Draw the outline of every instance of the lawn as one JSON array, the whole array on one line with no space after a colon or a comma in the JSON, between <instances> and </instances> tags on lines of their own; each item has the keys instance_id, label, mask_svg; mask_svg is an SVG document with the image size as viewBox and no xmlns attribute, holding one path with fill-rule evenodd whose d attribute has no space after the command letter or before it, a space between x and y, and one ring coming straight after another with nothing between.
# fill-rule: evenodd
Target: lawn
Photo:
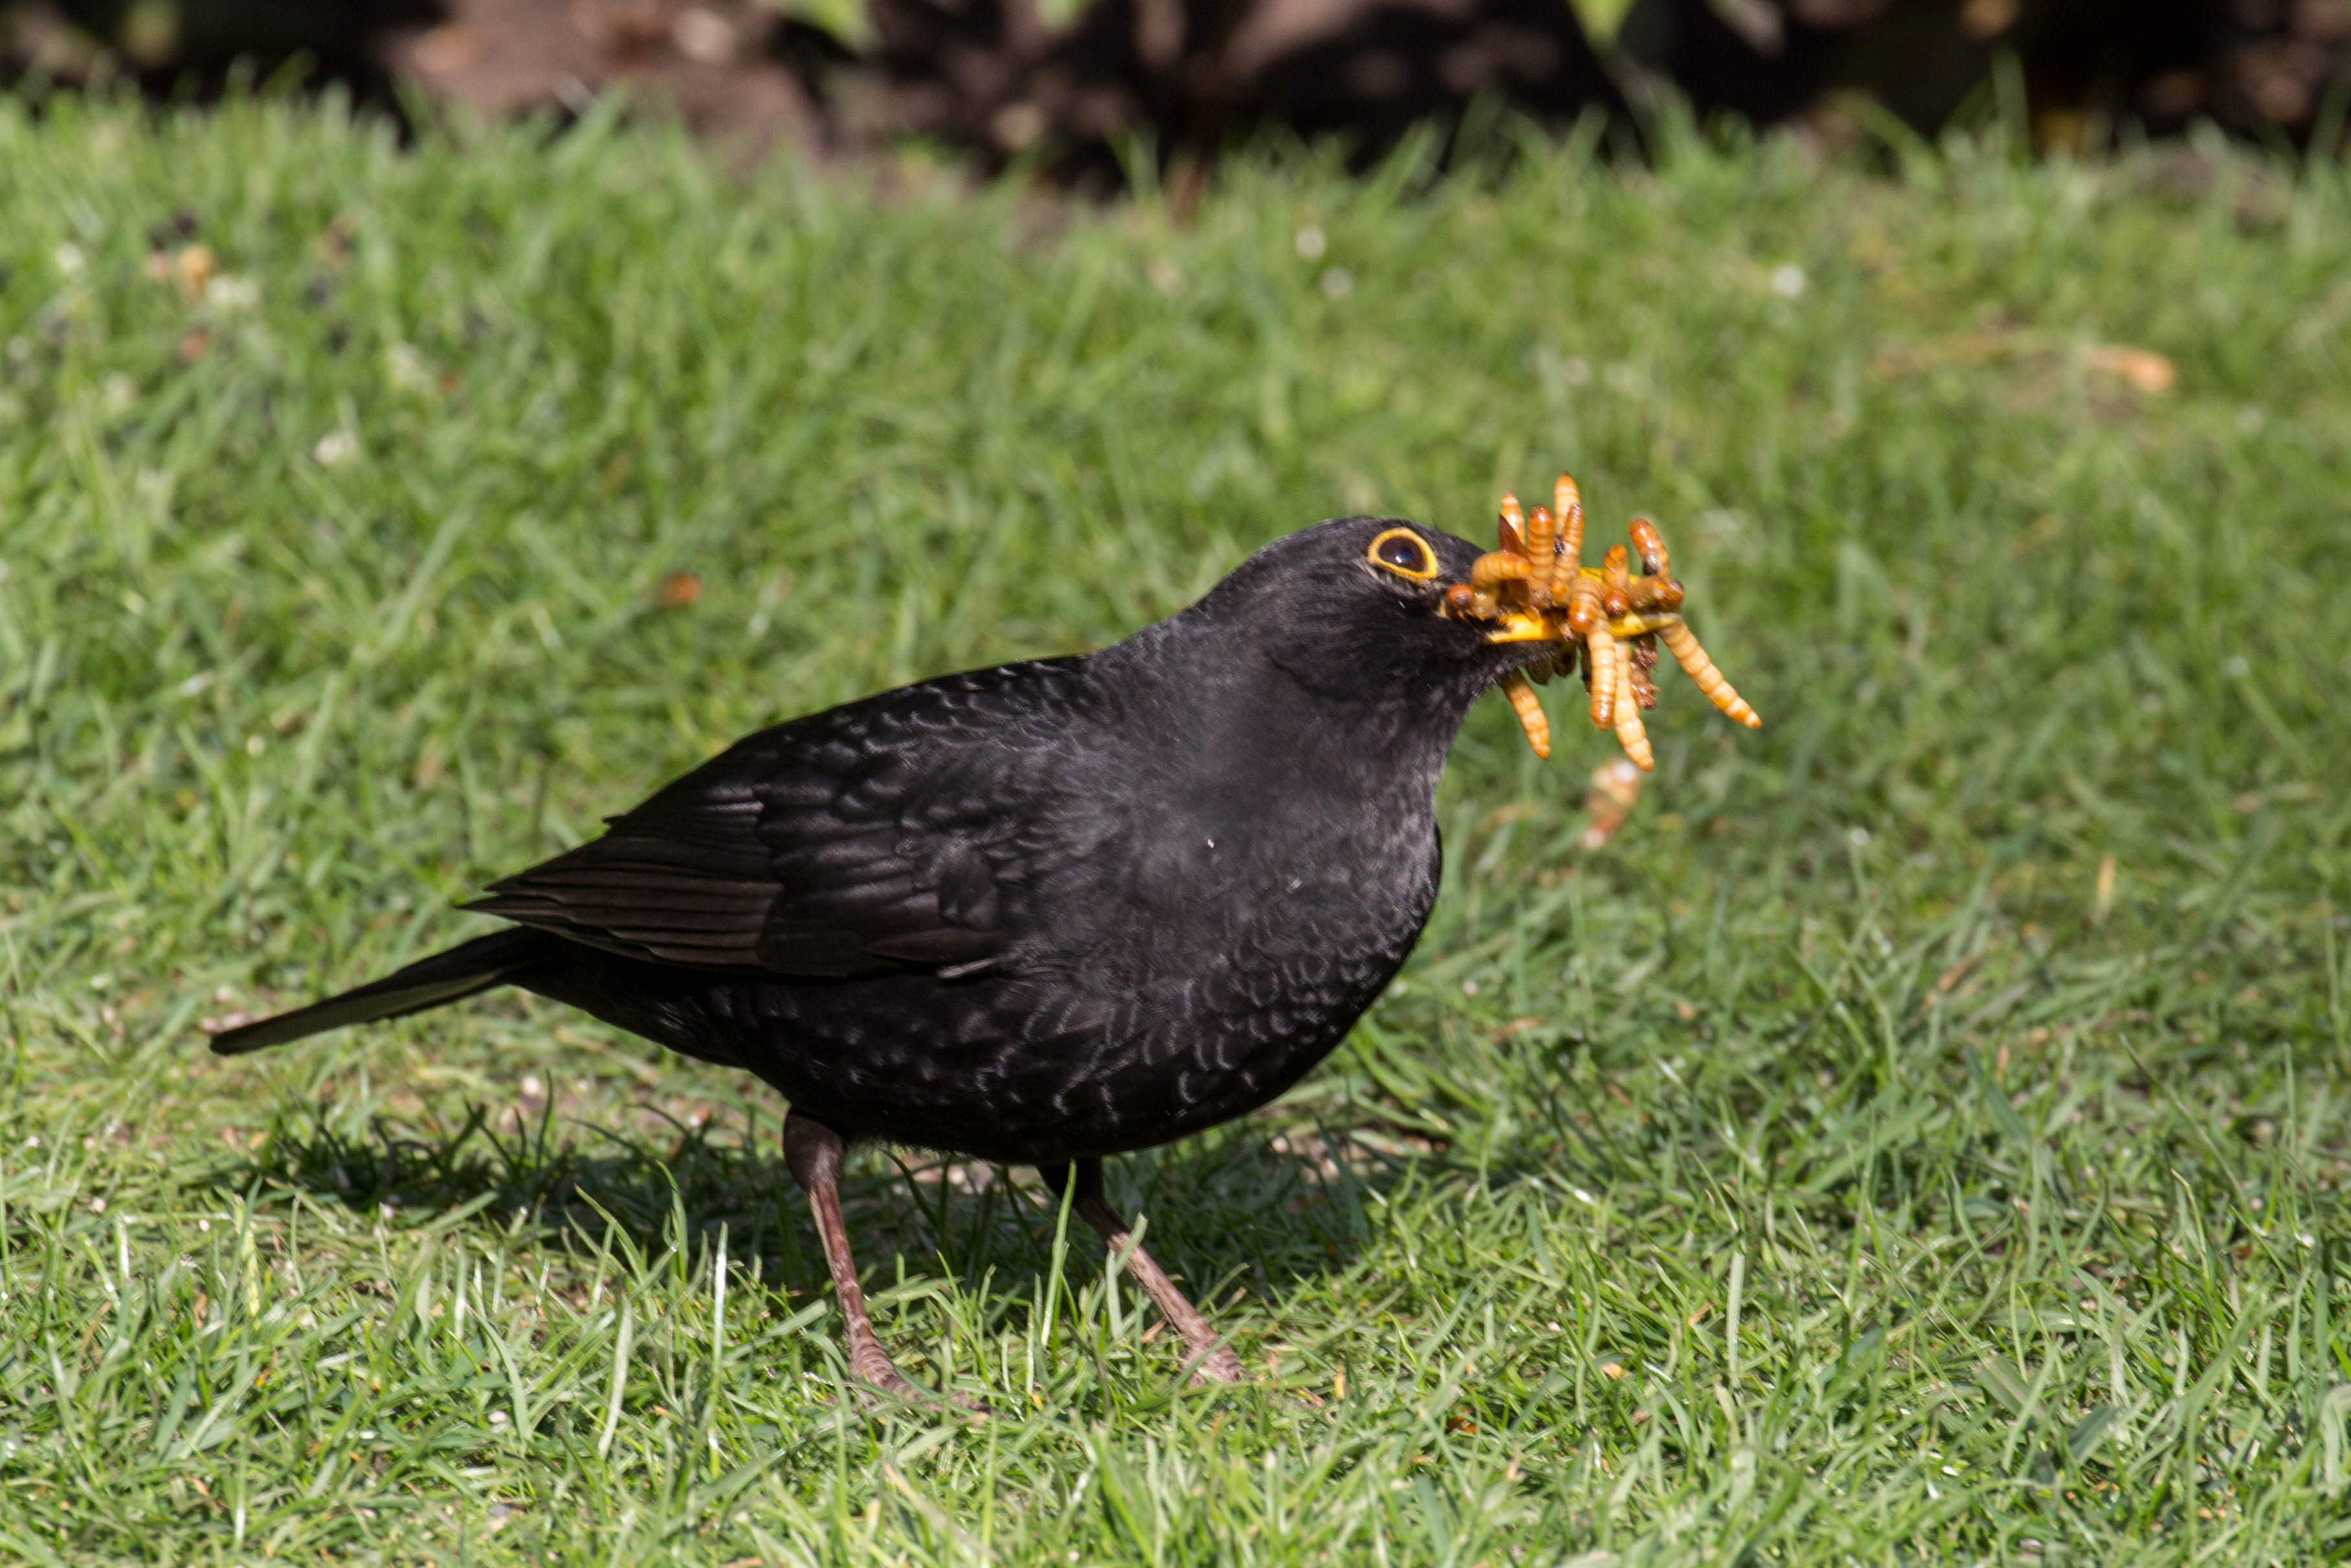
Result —
<instances>
[{"instance_id":1,"label":"lawn","mask_svg":"<svg viewBox=\"0 0 2351 1568\"><path fill-rule=\"evenodd\" d=\"M0 1554L47 1562L1085 1563L2300 1562L2351 1557L2351 202L2342 178L2210 147L2028 166L1991 143L1908 151L1896 178L1795 147L1677 145L1646 171L1531 147L1509 169L1432 182L1406 158L1361 183L1296 155L1235 163L1203 199L1083 209L1010 185L974 192L915 154L883 170L730 176L672 133L597 111L569 131L388 132L287 102L159 114L64 100L0 109ZM1646 509L1673 542L1697 628L1768 724L1739 731L1667 676L1654 778L1613 841L1584 848L1586 779L1614 750L1553 686L1554 757L1537 763L1497 698L1473 714L1444 787L1448 885L1416 961L1334 1059L1276 1107L1201 1140L1113 1163L1111 1188L1263 1376L1232 1392L1185 1388L1167 1337L1028 1174L862 1156L848 1199L880 1325L916 1379L987 1398L989 1420L845 1397L836 1314L766 1089L511 994L230 1062L204 1052L199 1020L295 1002L484 928L451 907L754 727L934 671L1102 645L1186 604L1262 540L1336 512L1390 509L1483 538L1501 487L1539 492L1570 466L1606 541Z\"/></svg>"}]
</instances>

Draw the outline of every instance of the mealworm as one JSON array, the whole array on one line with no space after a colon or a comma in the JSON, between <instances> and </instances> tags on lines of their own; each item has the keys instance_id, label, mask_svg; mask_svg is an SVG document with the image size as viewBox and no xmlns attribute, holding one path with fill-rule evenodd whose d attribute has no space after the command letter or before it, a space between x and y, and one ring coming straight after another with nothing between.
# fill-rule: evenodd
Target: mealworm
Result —
<instances>
[{"instance_id":1,"label":"mealworm","mask_svg":"<svg viewBox=\"0 0 2351 1568\"><path fill-rule=\"evenodd\" d=\"M1623 651L1606 625L1594 624L1586 636L1586 655L1589 666L1591 692L1590 713L1595 728L1612 728L1616 721L1617 689L1622 681Z\"/></svg>"},{"instance_id":2,"label":"mealworm","mask_svg":"<svg viewBox=\"0 0 2351 1568\"><path fill-rule=\"evenodd\" d=\"M1635 516L1628 527L1628 532L1646 572L1654 576L1664 576L1669 574L1670 557L1660 533L1653 522L1646 516Z\"/></svg>"},{"instance_id":3,"label":"mealworm","mask_svg":"<svg viewBox=\"0 0 2351 1568\"><path fill-rule=\"evenodd\" d=\"M1497 551L1481 556L1472 566L1470 584L1474 591L1490 589L1502 582L1526 579L1533 570L1532 566L1523 555L1504 551Z\"/></svg>"},{"instance_id":4,"label":"mealworm","mask_svg":"<svg viewBox=\"0 0 2351 1568\"><path fill-rule=\"evenodd\" d=\"M1523 672L1515 670L1503 677L1502 689L1535 754L1540 758L1548 759L1551 748L1551 735L1548 719L1534 688Z\"/></svg>"},{"instance_id":5,"label":"mealworm","mask_svg":"<svg viewBox=\"0 0 2351 1568\"><path fill-rule=\"evenodd\" d=\"M1630 577L1626 553L1624 545L1612 545L1604 555L1601 568L1601 579L1603 590L1602 607L1612 618L1625 615L1631 609Z\"/></svg>"},{"instance_id":6,"label":"mealworm","mask_svg":"<svg viewBox=\"0 0 2351 1568\"><path fill-rule=\"evenodd\" d=\"M1551 601L1551 582L1556 536L1555 517L1549 508L1538 504L1528 512L1526 551L1532 569L1527 580L1530 602L1536 607L1546 607Z\"/></svg>"},{"instance_id":7,"label":"mealworm","mask_svg":"<svg viewBox=\"0 0 2351 1568\"><path fill-rule=\"evenodd\" d=\"M1601 619L1603 588L1598 576L1579 571L1571 576L1564 596L1554 595L1555 602L1564 602L1566 624L1571 636L1586 637Z\"/></svg>"},{"instance_id":8,"label":"mealworm","mask_svg":"<svg viewBox=\"0 0 2351 1568\"><path fill-rule=\"evenodd\" d=\"M1583 516L1579 487L1571 476L1562 472L1555 484L1553 510L1559 521L1559 552L1566 556L1571 569L1580 564L1583 528Z\"/></svg>"},{"instance_id":9,"label":"mealworm","mask_svg":"<svg viewBox=\"0 0 2351 1568\"><path fill-rule=\"evenodd\" d=\"M1761 728L1761 717L1736 691L1702 649L1680 616L1660 618L1662 623L1656 628L1686 672L1709 701L1729 717L1750 728Z\"/></svg>"},{"instance_id":10,"label":"mealworm","mask_svg":"<svg viewBox=\"0 0 2351 1568\"><path fill-rule=\"evenodd\" d=\"M1640 710L1629 679L1629 661L1620 658L1616 662L1618 676L1616 715L1614 726L1617 738L1628 756L1644 773L1654 770L1654 755L1639 715Z\"/></svg>"}]
</instances>

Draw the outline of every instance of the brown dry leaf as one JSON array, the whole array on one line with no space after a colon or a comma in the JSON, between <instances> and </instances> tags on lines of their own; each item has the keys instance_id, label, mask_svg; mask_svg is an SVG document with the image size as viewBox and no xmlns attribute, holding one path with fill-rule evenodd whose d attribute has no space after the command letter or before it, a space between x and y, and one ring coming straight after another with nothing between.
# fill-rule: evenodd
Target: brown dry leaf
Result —
<instances>
[{"instance_id":1,"label":"brown dry leaf","mask_svg":"<svg viewBox=\"0 0 2351 1568\"><path fill-rule=\"evenodd\" d=\"M2100 345L2091 349L2085 363L2092 372L2112 376L2143 392L2160 393L2170 390L2178 380L2177 368L2171 359L2153 350L2116 345Z\"/></svg>"},{"instance_id":2,"label":"brown dry leaf","mask_svg":"<svg viewBox=\"0 0 2351 1568\"><path fill-rule=\"evenodd\" d=\"M215 259L208 247L201 244L193 244L177 253L173 265L183 294L191 301L200 301L205 297L210 283L217 269Z\"/></svg>"},{"instance_id":3,"label":"brown dry leaf","mask_svg":"<svg viewBox=\"0 0 2351 1568\"><path fill-rule=\"evenodd\" d=\"M690 607L697 603L703 593L703 581L696 573L680 570L672 572L663 580L658 592L659 604L665 609L678 610Z\"/></svg>"},{"instance_id":4,"label":"brown dry leaf","mask_svg":"<svg viewBox=\"0 0 2351 1568\"><path fill-rule=\"evenodd\" d=\"M2064 354L2064 344L2048 335L2023 329L2001 328L1984 332L1951 335L1917 344L1893 346L1873 356L1873 368L1879 375L1896 376L1938 369L1984 366L2003 360L2027 369L2053 370ZM2113 378L2144 393L2168 392L2178 382L2176 363L2157 351L2126 345L2104 344L2088 348L2080 361L2089 373Z\"/></svg>"}]
</instances>

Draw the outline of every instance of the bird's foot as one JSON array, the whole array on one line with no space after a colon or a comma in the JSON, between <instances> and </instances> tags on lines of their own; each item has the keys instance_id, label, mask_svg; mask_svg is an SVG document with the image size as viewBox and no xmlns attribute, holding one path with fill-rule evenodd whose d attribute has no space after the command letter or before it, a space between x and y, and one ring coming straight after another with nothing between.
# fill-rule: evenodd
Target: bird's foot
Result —
<instances>
[{"instance_id":1,"label":"bird's foot","mask_svg":"<svg viewBox=\"0 0 2351 1568\"><path fill-rule=\"evenodd\" d=\"M1217 1385L1237 1385L1250 1381L1247 1368L1230 1347L1219 1338L1200 1345L1187 1345L1187 1364L1190 1367L1190 1382L1192 1386L1202 1387Z\"/></svg>"},{"instance_id":2,"label":"bird's foot","mask_svg":"<svg viewBox=\"0 0 2351 1568\"><path fill-rule=\"evenodd\" d=\"M952 1390L937 1394L901 1377L887 1383L860 1378L859 1403L869 1411L880 1409L894 1404L913 1407L942 1415L956 1411L976 1420L984 1421L997 1413L987 1401Z\"/></svg>"},{"instance_id":3,"label":"bird's foot","mask_svg":"<svg viewBox=\"0 0 2351 1568\"><path fill-rule=\"evenodd\" d=\"M852 1378L864 1388L905 1403L934 1408L949 1405L983 1418L994 1413L987 1402L951 1391L936 1394L912 1382L899 1370L876 1339L852 1334L852 1339L865 1338L865 1343L852 1345L849 1367ZM878 1402L870 1397L863 1400L870 1409Z\"/></svg>"},{"instance_id":4,"label":"bird's foot","mask_svg":"<svg viewBox=\"0 0 2351 1568\"><path fill-rule=\"evenodd\" d=\"M898 1398L914 1402L925 1400L929 1396L905 1377L888 1356L876 1345L854 1346L850 1356L850 1374L856 1382Z\"/></svg>"},{"instance_id":5,"label":"bird's foot","mask_svg":"<svg viewBox=\"0 0 2351 1568\"><path fill-rule=\"evenodd\" d=\"M845 1140L834 1129L796 1112L788 1116L783 1132L787 1164L809 1197L843 1318L851 1378L861 1386L861 1401L871 1409L879 1395L913 1404L937 1407L943 1397L916 1386L899 1371L873 1329L847 1238L838 1197L838 1177L846 1148ZM984 1404L949 1392L943 1399L984 1417L989 1412Z\"/></svg>"},{"instance_id":6,"label":"bird's foot","mask_svg":"<svg viewBox=\"0 0 2351 1568\"><path fill-rule=\"evenodd\" d=\"M1125 1269L1181 1336L1186 1351L1185 1366L1193 1387L1249 1382L1249 1375L1237 1355L1141 1244L1141 1238L1108 1206L1102 1196L1100 1160L1079 1161L1071 1168L1078 1183L1074 1211L1101 1235L1114 1258L1123 1257ZM1042 1168L1048 1181L1059 1186L1054 1170Z\"/></svg>"}]
</instances>

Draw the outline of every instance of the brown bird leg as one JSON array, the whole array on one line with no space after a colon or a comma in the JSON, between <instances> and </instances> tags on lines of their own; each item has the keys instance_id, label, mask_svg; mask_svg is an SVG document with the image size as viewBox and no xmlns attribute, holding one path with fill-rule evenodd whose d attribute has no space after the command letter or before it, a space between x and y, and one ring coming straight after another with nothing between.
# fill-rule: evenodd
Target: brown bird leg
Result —
<instances>
[{"instance_id":1,"label":"brown bird leg","mask_svg":"<svg viewBox=\"0 0 2351 1568\"><path fill-rule=\"evenodd\" d=\"M796 1180L807 1192L844 1319L851 1375L857 1380L904 1397L920 1398L920 1392L897 1370L872 1326L846 1234L836 1186L847 1147L840 1134L798 1112L788 1113L782 1132L786 1162Z\"/></svg>"},{"instance_id":2,"label":"brown bird leg","mask_svg":"<svg viewBox=\"0 0 2351 1568\"><path fill-rule=\"evenodd\" d=\"M1133 1235L1125 1222L1108 1206L1102 1196L1102 1169L1100 1158L1075 1161L1077 1186L1072 1209L1101 1235L1113 1257L1124 1251L1127 1272L1180 1334L1186 1348L1186 1363L1195 1384L1246 1382L1247 1375L1239 1359L1144 1249L1138 1245L1128 1248ZM1041 1168L1040 1172L1058 1197L1068 1180L1066 1168Z\"/></svg>"}]
</instances>

